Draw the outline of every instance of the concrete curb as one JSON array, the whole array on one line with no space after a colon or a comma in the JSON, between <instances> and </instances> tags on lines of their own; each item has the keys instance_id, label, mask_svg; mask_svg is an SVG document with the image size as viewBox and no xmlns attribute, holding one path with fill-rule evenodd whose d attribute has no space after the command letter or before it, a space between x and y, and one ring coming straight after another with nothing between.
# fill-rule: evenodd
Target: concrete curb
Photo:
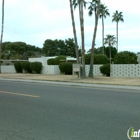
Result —
<instances>
[{"instance_id":1,"label":"concrete curb","mask_svg":"<svg viewBox=\"0 0 140 140\"><path fill-rule=\"evenodd\" d=\"M79 83L75 82L63 81L54 81L38 80L29 80L25 79L27 80L23 79L12 79L4 78L0 78L0 80L7 81L23 82L35 83L50 84L61 85L70 86L83 87L98 88L113 89L131 90L135 90L140 91L140 86L135 86L119 85L114 85L110 84L112 85L104 84L93 84Z\"/></svg>"}]
</instances>

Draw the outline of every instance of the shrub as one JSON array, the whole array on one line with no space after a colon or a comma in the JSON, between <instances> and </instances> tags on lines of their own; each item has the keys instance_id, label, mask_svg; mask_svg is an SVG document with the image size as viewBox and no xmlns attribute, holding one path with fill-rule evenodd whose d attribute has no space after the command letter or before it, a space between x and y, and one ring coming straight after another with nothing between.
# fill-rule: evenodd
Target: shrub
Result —
<instances>
[{"instance_id":1,"label":"shrub","mask_svg":"<svg viewBox=\"0 0 140 140\"><path fill-rule=\"evenodd\" d=\"M90 58L91 54L85 54L85 64L90 64Z\"/></svg>"},{"instance_id":2,"label":"shrub","mask_svg":"<svg viewBox=\"0 0 140 140\"><path fill-rule=\"evenodd\" d=\"M15 62L14 65L15 69L17 73L22 73L22 62Z\"/></svg>"},{"instance_id":3,"label":"shrub","mask_svg":"<svg viewBox=\"0 0 140 140\"><path fill-rule=\"evenodd\" d=\"M109 60L107 56L102 54L94 54L94 64L104 64L108 63ZM85 57L85 64L90 64L91 54L86 54Z\"/></svg>"},{"instance_id":4,"label":"shrub","mask_svg":"<svg viewBox=\"0 0 140 140\"><path fill-rule=\"evenodd\" d=\"M100 69L101 73L105 76L110 76L110 64L104 64L104 65L100 67Z\"/></svg>"},{"instance_id":5,"label":"shrub","mask_svg":"<svg viewBox=\"0 0 140 140\"><path fill-rule=\"evenodd\" d=\"M41 73L42 67L42 63L40 62L31 62L30 65L31 69L33 73L37 73L37 74Z\"/></svg>"},{"instance_id":6,"label":"shrub","mask_svg":"<svg viewBox=\"0 0 140 140\"><path fill-rule=\"evenodd\" d=\"M135 53L127 51L122 51L124 52L120 52L115 56L114 61L115 64L137 64L137 57Z\"/></svg>"},{"instance_id":7,"label":"shrub","mask_svg":"<svg viewBox=\"0 0 140 140\"><path fill-rule=\"evenodd\" d=\"M108 57L106 55L100 54L95 54L94 57L94 64L104 64L108 63Z\"/></svg>"},{"instance_id":8,"label":"shrub","mask_svg":"<svg viewBox=\"0 0 140 140\"><path fill-rule=\"evenodd\" d=\"M53 58L52 58L48 60L47 63L49 65L54 65L54 63L55 59Z\"/></svg>"},{"instance_id":9,"label":"shrub","mask_svg":"<svg viewBox=\"0 0 140 140\"><path fill-rule=\"evenodd\" d=\"M66 56L59 56L55 58L54 61L54 65L60 65L58 64L62 62L59 60L66 60Z\"/></svg>"},{"instance_id":10,"label":"shrub","mask_svg":"<svg viewBox=\"0 0 140 140\"><path fill-rule=\"evenodd\" d=\"M30 67L30 62L23 62L22 65L23 71L24 69L26 73L32 73L32 71Z\"/></svg>"},{"instance_id":11,"label":"shrub","mask_svg":"<svg viewBox=\"0 0 140 140\"><path fill-rule=\"evenodd\" d=\"M59 64L59 68L62 73L68 74L72 74L72 64L74 63L68 62L63 62Z\"/></svg>"}]
</instances>

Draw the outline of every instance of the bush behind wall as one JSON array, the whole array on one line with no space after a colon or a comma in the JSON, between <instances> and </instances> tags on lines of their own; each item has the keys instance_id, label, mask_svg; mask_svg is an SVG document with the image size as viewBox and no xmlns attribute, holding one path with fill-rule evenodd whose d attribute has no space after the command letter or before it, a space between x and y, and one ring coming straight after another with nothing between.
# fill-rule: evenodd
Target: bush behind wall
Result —
<instances>
[{"instance_id":1,"label":"bush behind wall","mask_svg":"<svg viewBox=\"0 0 140 140\"><path fill-rule=\"evenodd\" d=\"M17 73L22 73L22 69L23 71L22 66L22 62L15 62L14 65L15 69Z\"/></svg>"},{"instance_id":2,"label":"bush behind wall","mask_svg":"<svg viewBox=\"0 0 140 140\"><path fill-rule=\"evenodd\" d=\"M42 67L43 67L41 62L31 62L30 65L30 67L32 71L32 73L35 73L40 74L41 73Z\"/></svg>"},{"instance_id":3,"label":"bush behind wall","mask_svg":"<svg viewBox=\"0 0 140 140\"><path fill-rule=\"evenodd\" d=\"M65 73L67 75L68 74L69 75L70 74L71 76L72 72L72 64L74 63L70 62L63 62L59 64L59 68L61 72L61 73Z\"/></svg>"},{"instance_id":4,"label":"bush behind wall","mask_svg":"<svg viewBox=\"0 0 140 140\"><path fill-rule=\"evenodd\" d=\"M105 76L110 76L110 64L104 64L104 65L100 67L100 69L101 73Z\"/></svg>"},{"instance_id":5,"label":"bush behind wall","mask_svg":"<svg viewBox=\"0 0 140 140\"><path fill-rule=\"evenodd\" d=\"M94 54L94 64L105 64L109 62L109 60L107 56L102 54ZM90 62L91 54L86 54L85 57L85 64L90 64Z\"/></svg>"},{"instance_id":6,"label":"bush behind wall","mask_svg":"<svg viewBox=\"0 0 140 140\"><path fill-rule=\"evenodd\" d=\"M23 62L22 65L22 67L26 74L27 73L32 73L31 67L30 66L31 62Z\"/></svg>"}]
</instances>

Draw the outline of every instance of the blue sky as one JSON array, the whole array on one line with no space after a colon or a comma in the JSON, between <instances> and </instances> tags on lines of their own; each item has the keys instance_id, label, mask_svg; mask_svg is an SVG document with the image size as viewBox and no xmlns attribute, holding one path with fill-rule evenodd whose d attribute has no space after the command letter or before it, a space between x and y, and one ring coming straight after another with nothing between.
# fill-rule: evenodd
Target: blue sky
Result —
<instances>
[{"instance_id":1,"label":"blue sky","mask_svg":"<svg viewBox=\"0 0 140 140\"><path fill-rule=\"evenodd\" d=\"M58 4L55 0L50 0L49 2L46 0L5 0L5 17L4 36L3 41L22 41L28 44L34 45L42 48L43 44L46 39L62 39L73 38L71 19L69 4L69 0L59 0ZM135 4L130 3L126 0L101 0L101 2L107 6L109 10L111 16L106 18L105 23L105 35L109 34L116 35L116 24L114 21L112 24L112 15L117 9L119 12L123 12L124 22L119 24L119 51L123 51L126 50L136 52L140 52L140 23L140 19L139 0L135 0ZM85 49L88 50L91 48L92 39L94 27L94 17L89 17L87 9L84 11L85 27ZM102 44L102 32L101 19L99 23L96 42L96 47L100 47ZM80 33L80 29L78 9L75 12L75 19L77 31L79 46L81 45ZM1 11L0 13L0 26L1 24ZM1 3L0 8L1 10Z\"/></svg>"}]
</instances>

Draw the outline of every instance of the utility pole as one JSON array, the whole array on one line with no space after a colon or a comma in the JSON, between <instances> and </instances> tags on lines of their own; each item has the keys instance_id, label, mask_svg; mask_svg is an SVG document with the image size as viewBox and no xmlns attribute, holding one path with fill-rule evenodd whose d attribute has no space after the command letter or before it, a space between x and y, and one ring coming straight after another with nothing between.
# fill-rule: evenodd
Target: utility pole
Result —
<instances>
[{"instance_id":1,"label":"utility pole","mask_svg":"<svg viewBox=\"0 0 140 140\"><path fill-rule=\"evenodd\" d=\"M2 44L3 37L4 23L4 0L2 0L2 25L1 32L0 45L0 74L1 72L1 58Z\"/></svg>"}]
</instances>

